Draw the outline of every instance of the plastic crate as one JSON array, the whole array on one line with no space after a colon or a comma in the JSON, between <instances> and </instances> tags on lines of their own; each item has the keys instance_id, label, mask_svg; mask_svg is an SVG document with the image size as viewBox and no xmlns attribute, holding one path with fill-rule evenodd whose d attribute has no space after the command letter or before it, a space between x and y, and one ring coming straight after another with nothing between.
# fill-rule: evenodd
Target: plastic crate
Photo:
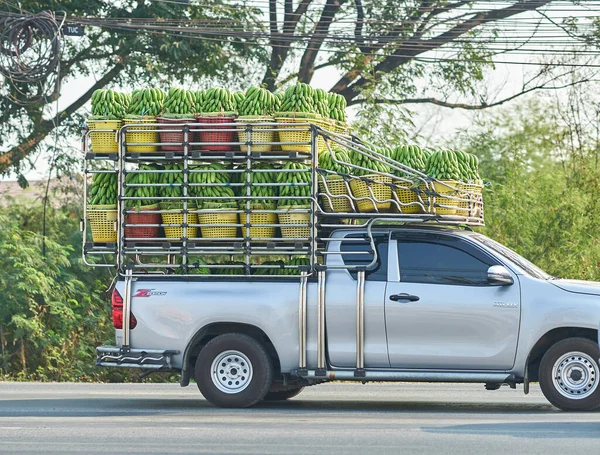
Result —
<instances>
[{"instance_id":1,"label":"plastic crate","mask_svg":"<svg viewBox=\"0 0 600 455\"><path fill-rule=\"evenodd\" d=\"M364 198L369 198L356 201L359 212L373 212L377 211L382 212L389 211L391 207L392 191L392 187L388 184L392 184L392 177L384 176L377 174L369 174L364 176L360 179L356 178L349 181L353 196L357 199ZM381 202L386 200L390 202Z\"/></svg>"},{"instance_id":2,"label":"plastic crate","mask_svg":"<svg viewBox=\"0 0 600 455\"><path fill-rule=\"evenodd\" d=\"M235 118L232 116L212 116L200 115L195 118L200 123L207 123L214 124L214 126L202 126L198 132L199 142L211 142L217 144L207 145L202 145L201 148L207 151L229 151L233 150L233 145L229 144L220 145L219 143L227 143L234 142L235 134L234 125L233 125ZM231 129L231 131L214 131L216 129ZM210 128L212 131L202 131Z\"/></svg>"},{"instance_id":3,"label":"plastic crate","mask_svg":"<svg viewBox=\"0 0 600 455\"><path fill-rule=\"evenodd\" d=\"M159 124L162 124L166 126L158 126L159 130L164 129L181 129L181 132L165 132L159 131L160 139L160 143L183 143L185 136L182 126L176 127L169 126L169 124L195 123L195 118L174 119L170 118L158 117L157 120ZM184 146L177 144L175 145L162 145L161 148L164 151L173 151L184 152ZM195 132L189 131L188 134L188 142L195 142ZM192 149L188 144L188 151Z\"/></svg>"},{"instance_id":4,"label":"plastic crate","mask_svg":"<svg viewBox=\"0 0 600 455\"><path fill-rule=\"evenodd\" d=\"M168 212L161 213L162 223L165 224L173 224L182 225L184 221L183 207L183 203L161 203L160 206L161 210L168 210ZM196 238L198 230L197 227L191 227L190 224L198 224L198 213L187 213L187 238ZM175 239L183 239L184 231L183 227L169 226L163 226L166 238ZM188 203L188 210L195 210L195 206L191 206Z\"/></svg>"},{"instance_id":5,"label":"plastic crate","mask_svg":"<svg viewBox=\"0 0 600 455\"><path fill-rule=\"evenodd\" d=\"M404 214L411 214L420 213L423 211L419 204L419 199L418 194L419 190L416 188L403 188L410 184L407 184L406 182L396 181L393 183L401 187L396 187L394 190L399 201L403 204L410 204L408 205L400 205L400 212Z\"/></svg>"},{"instance_id":6,"label":"plastic crate","mask_svg":"<svg viewBox=\"0 0 600 455\"><path fill-rule=\"evenodd\" d=\"M94 243L112 243L117 241L116 220L117 222L117 210L116 205L89 205L87 208L87 214L86 214L91 229L92 239Z\"/></svg>"},{"instance_id":7,"label":"plastic crate","mask_svg":"<svg viewBox=\"0 0 600 455\"><path fill-rule=\"evenodd\" d=\"M348 183L340 176L334 176L330 175L326 177L324 182L323 180L323 176L319 176L319 188L321 196L322 205L325 211L331 213L349 213L353 212L352 205L350 201ZM341 197L332 197L334 196L343 196ZM330 197L327 193L331 195Z\"/></svg>"},{"instance_id":8,"label":"plastic crate","mask_svg":"<svg viewBox=\"0 0 600 455\"><path fill-rule=\"evenodd\" d=\"M259 142L274 142L275 136L275 128L273 125L264 127L256 126L256 123L273 123L275 118L269 117L247 116L243 117L237 117L236 122L242 124L238 126L238 132L237 132L239 141L244 143L249 142L247 128L243 123L252 123L252 130L250 134L250 141L254 143ZM251 145L251 152L272 152L273 144L264 145ZM247 152L249 146L245 145L240 145L241 152Z\"/></svg>"},{"instance_id":9,"label":"plastic crate","mask_svg":"<svg viewBox=\"0 0 600 455\"><path fill-rule=\"evenodd\" d=\"M237 236L237 226L231 226L237 224L238 224L238 213L231 213L231 209L222 209L224 213L200 213L198 216L200 224L210 224L223 225L225 226L201 227L201 231L202 237L209 238L232 238ZM213 210L220 210L218 209L210 209Z\"/></svg>"},{"instance_id":10,"label":"plastic crate","mask_svg":"<svg viewBox=\"0 0 600 455\"><path fill-rule=\"evenodd\" d=\"M128 238L154 238L158 237L161 221L161 215L158 213L143 213L146 211L155 211L159 209L159 204L154 204L152 205L144 206L133 208L137 213L129 213L125 215L125 220L124 235ZM157 226L135 226L139 224L152 224Z\"/></svg>"},{"instance_id":11,"label":"plastic crate","mask_svg":"<svg viewBox=\"0 0 600 455\"><path fill-rule=\"evenodd\" d=\"M118 153L118 131L124 123L120 120L88 120L87 124L90 131L91 151L94 153ZM111 132L95 132L95 130L114 130Z\"/></svg>"},{"instance_id":12,"label":"plastic crate","mask_svg":"<svg viewBox=\"0 0 600 455\"><path fill-rule=\"evenodd\" d=\"M418 187L427 194L428 206L429 204L428 213L439 215L455 215L457 212L457 208L460 201L443 196L445 195L455 197L459 197L460 182L453 180L444 180L442 181L435 181L430 183L429 188L426 185L422 184ZM438 205L451 206L451 208L445 207L440 207Z\"/></svg>"},{"instance_id":13,"label":"plastic crate","mask_svg":"<svg viewBox=\"0 0 600 455\"><path fill-rule=\"evenodd\" d=\"M310 214L301 212L293 212L293 210L302 209L310 209L310 206L306 205L307 206L279 206L278 210L283 210L286 212L278 214L279 220L279 224L284 225L302 224L307 226L281 226L281 233L283 238L309 239L311 234L310 223Z\"/></svg>"},{"instance_id":14,"label":"plastic crate","mask_svg":"<svg viewBox=\"0 0 600 455\"><path fill-rule=\"evenodd\" d=\"M157 125L145 127L143 126L131 127L132 130L144 130L139 132L129 132L129 128L127 129L126 136L126 143L148 144L159 143L159 134L157 130ZM159 147L156 145L127 145L127 151L133 153L150 153L159 151ZM137 124L156 123L156 118L153 116L144 116L144 117L133 119L125 119L123 124L128 125Z\"/></svg>"},{"instance_id":15,"label":"plastic crate","mask_svg":"<svg viewBox=\"0 0 600 455\"><path fill-rule=\"evenodd\" d=\"M292 151L306 153L311 153L311 130L307 125L294 127L295 124L299 124L306 123L315 125L326 129L326 124L319 119L283 117L279 117L275 119L278 124L278 133L280 142L290 142L295 144L279 145L283 151ZM327 146L323 137L320 134L317 139L317 152L322 153L327 150ZM296 144L306 142L310 144Z\"/></svg>"}]
</instances>

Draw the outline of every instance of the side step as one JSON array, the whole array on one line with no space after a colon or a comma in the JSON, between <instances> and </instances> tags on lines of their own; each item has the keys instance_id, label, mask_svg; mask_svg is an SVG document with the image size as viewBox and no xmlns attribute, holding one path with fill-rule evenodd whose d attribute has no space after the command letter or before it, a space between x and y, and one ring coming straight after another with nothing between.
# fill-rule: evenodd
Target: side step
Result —
<instances>
[{"instance_id":1,"label":"side step","mask_svg":"<svg viewBox=\"0 0 600 455\"><path fill-rule=\"evenodd\" d=\"M96 365L103 367L137 368L149 370L168 370L172 368L172 356L180 353L176 350L131 349L124 349L120 347L110 346L102 346L96 348L97 356Z\"/></svg>"},{"instance_id":2,"label":"side step","mask_svg":"<svg viewBox=\"0 0 600 455\"><path fill-rule=\"evenodd\" d=\"M420 371L395 371L373 370L365 369L361 371L361 375L356 375L355 370L329 370L322 374L314 370L305 370L306 374L297 374L302 372L297 370L292 372L292 376L298 376L307 379L319 379L362 382L371 381L412 382L436 382L459 383L505 383L512 384L521 382L513 374L489 372L466 372Z\"/></svg>"}]
</instances>

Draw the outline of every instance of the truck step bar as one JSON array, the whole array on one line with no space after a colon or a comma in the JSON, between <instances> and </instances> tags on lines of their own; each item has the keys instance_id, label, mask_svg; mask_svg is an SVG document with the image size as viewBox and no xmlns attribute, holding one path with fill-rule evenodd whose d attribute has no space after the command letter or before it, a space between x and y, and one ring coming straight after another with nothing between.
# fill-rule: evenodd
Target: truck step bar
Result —
<instances>
[{"instance_id":1,"label":"truck step bar","mask_svg":"<svg viewBox=\"0 0 600 455\"><path fill-rule=\"evenodd\" d=\"M322 374L316 370L296 370L292 372L292 376L301 377L307 379L319 379L353 381L387 381L418 382L437 382L460 383L485 383L514 384L521 381L513 374L488 372L471 372L415 371L388 371L382 370L362 369L358 375L356 370L327 370Z\"/></svg>"},{"instance_id":2,"label":"truck step bar","mask_svg":"<svg viewBox=\"0 0 600 455\"><path fill-rule=\"evenodd\" d=\"M106 367L137 368L151 370L168 370L172 369L172 356L180 353L176 350L129 349L113 346L102 346L96 348L97 356L96 366Z\"/></svg>"}]
</instances>

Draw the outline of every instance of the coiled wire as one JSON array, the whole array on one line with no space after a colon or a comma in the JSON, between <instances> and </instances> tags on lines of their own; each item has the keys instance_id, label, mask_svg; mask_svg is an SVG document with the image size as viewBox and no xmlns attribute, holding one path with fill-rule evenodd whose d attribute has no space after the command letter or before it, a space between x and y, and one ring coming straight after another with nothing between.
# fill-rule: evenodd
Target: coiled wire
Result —
<instances>
[{"instance_id":1,"label":"coiled wire","mask_svg":"<svg viewBox=\"0 0 600 455\"><path fill-rule=\"evenodd\" d=\"M60 62L61 42L60 26L53 14L48 12L42 12L38 14L17 14L0 12L0 74L8 80L12 88L9 93L10 100L20 105L31 105L50 98L58 93L58 74Z\"/></svg>"}]
</instances>

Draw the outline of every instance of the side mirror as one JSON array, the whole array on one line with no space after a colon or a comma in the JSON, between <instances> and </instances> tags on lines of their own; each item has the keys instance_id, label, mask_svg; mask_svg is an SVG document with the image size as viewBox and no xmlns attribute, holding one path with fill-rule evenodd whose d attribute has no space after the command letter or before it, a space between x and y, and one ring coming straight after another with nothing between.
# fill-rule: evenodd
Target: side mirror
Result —
<instances>
[{"instance_id":1,"label":"side mirror","mask_svg":"<svg viewBox=\"0 0 600 455\"><path fill-rule=\"evenodd\" d=\"M489 268L487 272L487 279L489 284L498 286L502 286L513 285L514 281L508 270L504 266L498 265L494 265Z\"/></svg>"}]
</instances>

